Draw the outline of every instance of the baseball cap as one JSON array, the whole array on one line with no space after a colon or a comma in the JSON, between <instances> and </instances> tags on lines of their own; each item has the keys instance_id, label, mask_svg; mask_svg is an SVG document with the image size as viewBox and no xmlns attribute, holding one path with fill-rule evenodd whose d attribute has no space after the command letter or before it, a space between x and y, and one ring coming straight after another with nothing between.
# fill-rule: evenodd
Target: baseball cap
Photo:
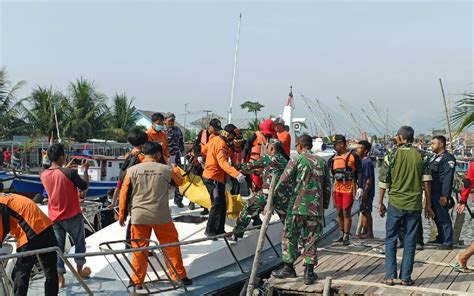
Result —
<instances>
[{"instance_id":1,"label":"baseball cap","mask_svg":"<svg viewBox=\"0 0 474 296\"><path fill-rule=\"evenodd\" d=\"M334 143L341 142L346 142L346 140L345 136L341 135L334 135L331 137L331 141Z\"/></svg>"},{"instance_id":2,"label":"baseball cap","mask_svg":"<svg viewBox=\"0 0 474 296\"><path fill-rule=\"evenodd\" d=\"M275 119L274 122L275 125L279 125L279 124L283 125L285 124L285 120L284 122L283 118L279 117Z\"/></svg>"},{"instance_id":3,"label":"baseball cap","mask_svg":"<svg viewBox=\"0 0 474 296\"><path fill-rule=\"evenodd\" d=\"M223 129L221 127L221 123L219 119L215 118L213 119L211 119L209 123L209 126L211 126L218 130L219 130Z\"/></svg>"}]
</instances>

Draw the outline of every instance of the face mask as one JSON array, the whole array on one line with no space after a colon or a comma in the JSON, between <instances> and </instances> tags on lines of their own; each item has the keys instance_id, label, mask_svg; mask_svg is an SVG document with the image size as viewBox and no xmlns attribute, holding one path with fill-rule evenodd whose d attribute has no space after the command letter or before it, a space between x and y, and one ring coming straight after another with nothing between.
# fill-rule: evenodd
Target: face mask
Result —
<instances>
[{"instance_id":1,"label":"face mask","mask_svg":"<svg viewBox=\"0 0 474 296\"><path fill-rule=\"evenodd\" d=\"M163 127L162 125L155 125L155 128L154 129L158 132L162 131Z\"/></svg>"}]
</instances>

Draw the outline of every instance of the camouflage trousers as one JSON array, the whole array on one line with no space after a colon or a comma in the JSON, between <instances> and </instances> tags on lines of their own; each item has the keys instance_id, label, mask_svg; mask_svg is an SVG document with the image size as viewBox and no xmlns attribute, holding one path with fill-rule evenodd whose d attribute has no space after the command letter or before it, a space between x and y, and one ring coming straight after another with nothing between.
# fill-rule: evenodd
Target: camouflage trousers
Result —
<instances>
[{"instance_id":1,"label":"camouflage trousers","mask_svg":"<svg viewBox=\"0 0 474 296\"><path fill-rule=\"evenodd\" d=\"M305 265L311 264L316 265L318 264L316 251L317 249L317 243L321 236L323 231L322 218L318 216L310 216L289 214L285 220L283 231L282 244L282 260L286 263L294 263L299 254L298 241L302 244L303 253L302 254L304 259Z\"/></svg>"},{"instance_id":2,"label":"camouflage trousers","mask_svg":"<svg viewBox=\"0 0 474 296\"><path fill-rule=\"evenodd\" d=\"M252 217L255 217L261 213L265 208L267 199L267 195L262 192L259 192L252 198L245 203L240 213L235 226L233 230L234 233L239 235L244 233L247 226L250 224ZM283 223L287 214L288 203L285 198L281 198L277 196L274 196L274 208Z\"/></svg>"}]
</instances>

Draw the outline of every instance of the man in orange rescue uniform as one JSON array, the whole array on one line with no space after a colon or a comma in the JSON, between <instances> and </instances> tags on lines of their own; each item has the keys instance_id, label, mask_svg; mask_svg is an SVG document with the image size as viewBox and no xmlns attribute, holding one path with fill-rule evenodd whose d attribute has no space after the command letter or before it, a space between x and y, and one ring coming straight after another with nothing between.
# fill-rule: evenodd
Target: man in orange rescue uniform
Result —
<instances>
[{"instance_id":1,"label":"man in orange rescue uniform","mask_svg":"<svg viewBox=\"0 0 474 296\"><path fill-rule=\"evenodd\" d=\"M227 124L224 129L220 131L220 135L211 139L203 148L201 152L205 158L205 165L203 175L204 182L211 196L212 204L205 233L206 236L213 236L225 233L224 227L225 225L226 211L225 182L226 174L237 179L239 183L245 182L245 176L229 164L229 143L235 139L237 127L232 124Z\"/></svg>"},{"instance_id":2,"label":"man in orange rescue uniform","mask_svg":"<svg viewBox=\"0 0 474 296\"><path fill-rule=\"evenodd\" d=\"M16 194L10 195L0 195L0 246L8 233L16 237L17 241L17 253L58 246L54 231L52 227L53 223L37 206L31 199ZM14 296L26 296L29 285L30 274L36 261L36 256L18 257L12 273L14 284ZM38 254L46 277L45 285L45 296L52 296L58 294L58 276L56 263L57 257L55 252Z\"/></svg>"},{"instance_id":3,"label":"man in orange rescue uniform","mask_svg":"<svg viewBox=\"0 0 474 296\"><path fill-rule=\"evenodd\" d=\"M120 194L119 211L119 222L121 226L125 226L125 214L127 203L127 192L131 189L131 229L132 247L136 248L149 246L148 240L153 230L160 244L166 244L179 242L178 234L171 217L171 213L168 202L169 198L169 184L180 186L183 182L183 178L175 166L171 167L157 162L162 156L163 149L160 144L153 142L146 142L143 147L145 157L141 163L131 167L127 171ZM164 251L169 258L177 272L177 276L167 262L169 273L173 280L180 280L186 285L192 285L192 280L187 278L186 271L183 265L180 246L164 247ZM132 281L137 289L141 289L146 275L147 263L146 252L139 251L132 254L132 264L136 272L132 276Z\"/></svg>"},{"instance_id":4,"label":"man in orange rescue uniform","mask_svg":"<svg viewBox=\"0 0 474 296\"><path fill-rule=\"evenodd\" d=\"M162 146L163 152L162 156L164 156L164 163L168 163L169 157L170 159L170 154L168 150L168 144L167 135L164 131L164 115L161 113L154 113L151 118L152 126L147 130L148 138L148 142L158 142Z\"/></svg>"},{"instance_id":5,"label":"man in orange rescue uniform","mask_svg":"<svg viewBox=\"0 0 474 296\"><path fill-rule=\"evenodd\" d=\"M349 237L351 226L351 210L354 199L354 193L356 199L360 198L363 192L363 177L361 161L359 156L353 151L347 149L347 145L346 138L342 135L334 135L331 140L332 140L336 154L328 160L328 165L335 179L334 196L334 203L337 211L339 227L343 235L335 242L341 242L345 245L350 245Z\"/></svg>"}]
</instances>

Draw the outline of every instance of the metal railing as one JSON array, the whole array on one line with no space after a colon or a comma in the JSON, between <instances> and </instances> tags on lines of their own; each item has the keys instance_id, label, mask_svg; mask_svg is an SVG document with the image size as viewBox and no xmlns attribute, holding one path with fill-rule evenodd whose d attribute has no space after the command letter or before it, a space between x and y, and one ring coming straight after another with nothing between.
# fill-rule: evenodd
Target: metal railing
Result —
<instances>
[{"instance_id":1,"label":"metal railing","mask_svg":"<svg viewBox=\"0 0 474 296\"><path fill-rule=\"evenodd\" d=\"M129 266L131 266L134 273L136 272L128 258L124 255L131 253L140 252L145 252L148 259L148 252L152 252L154 257L173 286L173 288L165 291L182 288L187 291L186 287L183 282L179 280L180 285L178 287L175 281L172 280L164 265L163 265L154 251L158 250L165 260L166 265L170 266L177 279L177 271L169 258L163 250L163 248L190 245L206 241L213 240L224 239L225 243L241 273L246 273L230 244L228 238L235 234L232 232L196 239L173 243L163 244L159 245L156 241L146 240L156 245L129 249L123 249L115 250L110 247L113 244L124 243L130 245L131 240L121 240L101 243L99 246L100 252L79 253L66 255L57 247L51 247L0 256L0 274L2 277L1 291L3 290L5 295L12 295L13 285L9 279L6 269L7 260L30 256L36 256L40 263L39 255L44 253L55 252L60 257L76 279L84 289L88 295L93 295L92 291L69 261L68 259L90 257L104 256L111 266L110 262L107 258L108 255L113 255L129 279L131 280L131 276L127 271L123 263L119 260L118 255L122 255ZM267 233L266 238L277 257L281 257ZM152 291L146 286L147 282L141 283L148 293L155 293L164 292L165 290ZM152 263L147 259L149 264L160 282L162 281ZM128 291L131 286L135 286L135 284L124 284L115 268L114 271L122 282ZM247 231L261 228L260 225L247 228ZM274 225L282 221L273 221L268 225ZM152 280L148 283L154 282ZM108 248L107 250L103 246Z\"/></svg>"}]
</instances>

